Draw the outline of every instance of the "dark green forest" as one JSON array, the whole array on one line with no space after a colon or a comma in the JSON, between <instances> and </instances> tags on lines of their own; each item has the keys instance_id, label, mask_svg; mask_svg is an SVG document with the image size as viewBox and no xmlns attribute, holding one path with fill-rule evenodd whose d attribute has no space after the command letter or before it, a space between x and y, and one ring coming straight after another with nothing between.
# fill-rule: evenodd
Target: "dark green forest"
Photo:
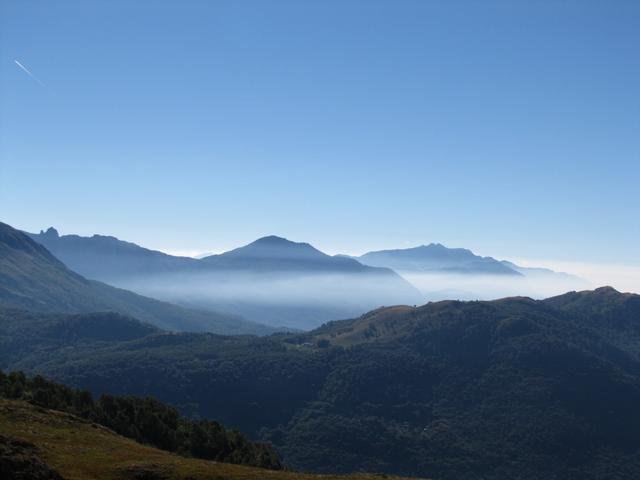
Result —
<instances>
[{"instance_id":1,"label":"dark green forest","mask_svg":"<svg viewBox=\"0 0 640 480\"><path fill-rule=\"evenodd\" d=\"M40 407L62 411L78 416L84 419L107 427L119 434L158 448L183 455L229 463L240 464L278 470L283 468L277 453L268 444L252 442L235 430L228 430L215 421L186 419L174 408L150 397L145 397L101 395L96 401L88 390L73 389L50 381L38 375L30 378L26 377L23 372L11 372L6 374L0 370L0 397L15 400L24 400Z\"/></svg>"},{"instance_id":2,"label":"dark green forest","mask_svg":"<svg viewBox=\"0 0 640 480\"><path fill-rule=\"evenodd\" d=\"M6 311L0 316L1 367L39 374L99 394L153 396L171 405L191 419L209 418L246 433L250 438L273 443L287 465L300 470L345 472L363 470L450 479L468 478L501 479L623 479L640 477L640 416L636 414L640 399L640 297L606 288L539 301L519 297L490 302L438 302L419 307L395 307L377 310L352 320L332 322L310 333L228 337L210 334L168 333L145 326L130 318L112 314L65 316Z\"/></svg>"}]
</instances>

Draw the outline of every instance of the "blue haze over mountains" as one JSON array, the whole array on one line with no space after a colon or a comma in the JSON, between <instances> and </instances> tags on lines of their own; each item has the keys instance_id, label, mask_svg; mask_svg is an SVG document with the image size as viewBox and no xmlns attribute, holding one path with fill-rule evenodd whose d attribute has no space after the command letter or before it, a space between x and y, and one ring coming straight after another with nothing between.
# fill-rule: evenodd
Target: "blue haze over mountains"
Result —
<instances>
[{"instance_id":1,"label":"blue haze over mountains","mask_svg":"<svg viewBox=\"0 0 640 480\"><path fill-rule=\"evenodd\" d=\"M330 256L305 243L299 243L275 236L263 237L249 244L218 255L211 255L198 259L168 255L108 236L83 237L75 235L60 235L54 228L29 236L43 245L71 269L89 278L101 281L145 295L191 308L236 314L249 320L280 328L309 329L331 320L352 317L383 305L406 304L412 305L445 298L486 299L514 295L526 295L539 298L585 287L587 283L576 277L547 270L523 268L509 262L478 256L466 249L451 249L439 244L423 245L415 248L370 252L358 257Z\"/></svg>"},{"instance_id":2,"label":"blue haze over mountains","mask_svg":"<svg viewBox=\"0 0 640 480\"><path fill-rule=\"evenodd\" d=\"M239 316L217 312L189 309L143 296L94 280L90 280L69 269L44 247L21 232L4 223L0 223L0 306L15 309L26 309L38 312L81 313L110 311L132 316L161 328L176 331L208 331L223 334L271 334L274 329L244 319Z\"/></svg>"},{"instance_id":3,"label":"blue haze over mountains","mask_svg":"<svg viewBox=\"0 0 640 480\"><path fill-rule=\"evenodd\" d=\"M535 298L544 298L572 290L579 290L592 287L587 281L574 275L542 268L532 268L519 266L512 262L479 256L465 248L448 248L440 244L433 243L412 248L368 252L358 257L352 257L367 265L388 267L393 269L414 284L428 300L436 301L453 298L467 300L482 299L486 300L510 296L529 296Z\"/></svg>"},{"instance_id":4,"label":"blue haze over mountains","mask_svg":"<svg viewBox=\"0 0 640 480\"><path fill-rule=\"evenodd\" d=\"M405 249L374 251L366 253L357 258L364 264L378 266L385 266L397 270L423 272L433 271L438 272L469 274L509 275L522 275L516 269L490 257L481 257L473 254L470 250L459 248L448 248L440 244L431 244Z\"/></svg>"}]
</instances>

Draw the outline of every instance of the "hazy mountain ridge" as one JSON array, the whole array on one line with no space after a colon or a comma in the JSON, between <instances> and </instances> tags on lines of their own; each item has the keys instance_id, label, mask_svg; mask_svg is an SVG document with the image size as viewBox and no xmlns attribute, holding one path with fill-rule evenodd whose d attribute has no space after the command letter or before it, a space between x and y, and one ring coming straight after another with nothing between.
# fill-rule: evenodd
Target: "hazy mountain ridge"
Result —
<instances>
[{"instance_id":1,"label":"hazy mountain ridge","mask_svg":"<svg viewBox=\"0 0 640 480\"><path fill-rule=\"evenodd\" d=\"M479 256L467 249L459 248L448 248L441 244L431 244L412 248L391 250L372 251L354 258L365 264L388 267L393 269L418 288L426 299L434 301L455 298L463 300L487 300L509 296L522 295L543 298L573 290L592 288L589 283L576 276L543 268L522 267L512 262Z\"/></svg>"},{"instance_id":2,"label":"hazy mountain ridge","mask_svg":"<svg viewBox=\"0 0 640 480\"><path fill-rule=\"evenodd\" d=\"M112 236L96 235L85 237L77 235L66 235L60 236L56 228L50 227L46 231L42 231L38 234L24 232L31 238L44 246L71 269L84 276L92 279L107 281L125 276L158 273L179 269L194 268L197 264L197 260L187 257L180 257L169 255L159 251L150 250L133 243L120 240Z\"/></svg>"},{"instance_id":3,"label":"hazy mountain ridge","mask_svg":"<svg viewBox=\"0 0 640 480\"><path fill-rule=\"evenodd\" d=\"M273 329L256 323L247 321L238 316L187 309L179 306L149 298L96 281L89 280L69 269L43 246L8 225L0 223L0 305L43 312L56 312L77 313L103 311L114 311L130 315L169 330L214 331L229 333L271 333Z\"/></svg>"},{"instance_id":4,"label":"hazy mountain ridge","mask_svg":"<svg viewBox=\"0 0 640 480\"><path fill-rule=\"evenodd\" d=\"M398 275L389 268L367 266L351 258L327 255L308 243L294 242L281 237L273 236L263 237L245 246L237 248L221 254L208 256L202 259L209 264L224 268L229 267L256 269L264 269L277 271L282 270L303 270L312 267L321 271L358 272L377 273L381 275Z\"/></svg>"},{"instance_id":5,"label":"hazy mountain ridge","mask_svg":"<svg viewBox=\"0 0 640 480\"><path fill-rule=\"evenodd\" d=\"M53 229L31 237L41 242L71 268L80 272L91 273L94 278L146 295L193 308L233 312L255 321L281 327L309 329L333 319L350 317L384 304L409 303L421 303L423 297L414 286L390 269L365 266L354 260L327 255L306 243L299 243L275 236L268 236L228 252L199 259L176 257L153 251L110 237L59 236Z\"/></svg>"},{"instance_id":6,"label":"hazy mountain ridge","mask_svg":"<svg viewBox=\"0 0 640 480\"><path fill-rule=\"evenodd\" d=\"M35 329L25 332L29 321L5 314L2 342L10 342L11 360L2 367L33 369L78 386L121 394L152 394L189 412L219 418L222 422L274 443L290 465L320 471L372 470L456 480L480 475L487 480L557 478L586 479L633 478L640 473L640 418L635 414L640 397L640 297L606 288L571 294L542 301L519 297L486 302L441 301L418 307L385 307L350 320L334 321L306 334L280 334L263 338L154 333L127 341L77 341L73 350L53 346ZM19 353L28 342L39 342L39 348Z\"/></svg>"},{"instance_id":7,"label":"hazy mountain ridge","mask_svg":"<svg viewBox=\"0 0 640 480\"><path fill-rule=\"evenodd\" d=\"M513 275L517 276L522 274L516 270L491 257L482 257L474 254L470 250L461 248L448 248L440 244L432 243L427 245L404 249L385 250L368 252L356 258L361 262L368 265L391 268L398 271L433 272L442 272L468 274Z\"/></svg>"}]
</instances>

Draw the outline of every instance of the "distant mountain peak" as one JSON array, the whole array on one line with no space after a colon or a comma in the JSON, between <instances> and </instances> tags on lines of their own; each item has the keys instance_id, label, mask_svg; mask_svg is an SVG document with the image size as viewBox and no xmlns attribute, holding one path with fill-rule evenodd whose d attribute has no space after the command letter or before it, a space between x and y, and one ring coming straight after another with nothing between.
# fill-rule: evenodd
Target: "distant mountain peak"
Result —
<instances>
[{"instance_id":1,"label":"distant mountain peak","mask_svg":"<svg viewBox=\"0 0 640 480\"><path fill-rule=\"evenodd\" d=\"M220 256L227 257L255 257L284 258L309 259L330 258L328 256L308 243L295 242L275 235L270 235L258 239L246 245L224 253Z\"/></svg>"},{"instance_id":2,"label":"distant mountain peak","mask_svg":"<svg viewBox=\"0 0 640 480\"><path fill-rule=\"evenodd\" d=\"M444 245L440 243L428 243L430 244L418 246L413 249L406 249L409 250L420 250L424 251L437 252L458 254L473 255L474 257L476 256L471 250L464 248L451 248Z\"/></svg>"},{"instance_id":3,"label":"distant mountain peak","mask_svg":"<svg viewBox=\"0 0 640 480\"><path fill-rule=\"evenodd\" d=\"M51 226L46 231L40 230L40 235L46 236L52 238L59 238L59 233L55 228Z\"/></svg>"},{"instance_id":4,"label":"distant mountain peak","mask_svg":"<svg viewBox=\"0 0 640 480\"><path fill-rule=\"evenodd\" d=\"M300 243L292 241L283 237L278 236L274 235L270 235L259 238L250 244L248 245L276 245L280 246L280 245L284 246L291 245L289 246L298 245L302 245L311 246L307 243Z\"/></svg>"}]
</instances>

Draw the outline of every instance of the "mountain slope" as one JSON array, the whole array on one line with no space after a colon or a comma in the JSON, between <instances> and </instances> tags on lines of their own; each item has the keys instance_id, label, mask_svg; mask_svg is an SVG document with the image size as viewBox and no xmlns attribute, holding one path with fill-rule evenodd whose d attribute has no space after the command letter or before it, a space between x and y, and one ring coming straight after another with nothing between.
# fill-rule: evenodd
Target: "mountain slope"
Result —
<instances>
[{"instance_id":1,"label":"mountain slope","mask_svg":"<svg viewBox=\"0 0 640 480\"><path fill-rule=\"evenodd\" d=\"M153 334L165 333L162 330L124 315L112 312L75 314L47 314L0 307L0 366L7 365L18 356L27 357L70 347L76 350L76 354L82 351L90 356L93 350L102 347L143 338Z\"/></svg>"},{"instance_id":2,"label":"mountain slope","mask_svg":"<svg viewBox=\"0 0 640 480\"><path fill-rule=\"evenodd\" d=\"M621 293L610 287L602 287L592 291L571 292L544 300L545 304L565 312L568 316L580 318L583 325L596 330L610 342L622 349L640 357L640 299L640 295L628 293Z\"/></svg>"},{"instance_id":3,"label":"mountain slope","mask_svg":"<svg viewBox=\"0 0 640 480\"><path fill-rule=\"evenodd\" d=\"M267 327L247 321L235 316L191 310L142 296L95 281L89 280L70 270L43 247L22 233L5 224L0 223L0 305L45 312L64 312L73 313L103 311L114 311L130 315L163 328L173 330L202 331L215 331L221 333L265 333L273 331Z\"/></svg>"},{"instance_id":4,"label":"mountain slope","mask_svg":"<svg viewBox=\"0 0 640 480\"><path fill-rule=\"evenodd\" d=\"M219 336L202 334L153 334L84 348L76 341L73 349L54 344L38 333L20 334L29 321L9 314L0 330L13 332L5 335L5 367L38 371L92 391L157 396L189 413L218 418L221 422L273 443L289 465L306 470L344 472L358 469L408 475L429 475L439 479L480 478L490 480L555 478L582 480L637 478L640 474L640 372L639 297L605 288L542 301L519 297L486 302L443 301L418 307L385 307L350 320L334 321L306 334L280 334L264 338ZM37 349L26 350L28 341L39 343Z\"/></svg>"},{"instance_id":5,"label":"mountain slope","mask_svg":"<svg viewBox=\"0 0 640 480\"><path fill-rule=\"evenodd\" d=\"M73 389L40 376L28 377L22 372L0 372L0 398L25 401L42 408L58 410L112 430L120 435L163 450L185 456L281 471L284 467L277 453L271 445L251 441L239 432L227 429L216 421L203 419L191 419L181 415L175 408L150 397L114 396L106 394L94 399L89 391Z\"/></svg>"},{"instance_id":6,"label":"mountain slope","mask_svg":"<svg viewBox=\"0 0 640 480\"><path fill-rule=\"evenodd\" d=\"M319 476L281 471L269 471L252 467L183 457L137 443L132 440L117 435L111 430L62 412L40 408L24 402L0 399L0 471L6 479L17 478L35 480L140 480L212 480L216 479L247 480L269 478L275 480L315 480ZM341 478L356 480L372 480L377 477L363 474L346 477L323 476L321 480L337 480Z\"/></svg>"},{"instance_id":7,"label":"mountain slope","mask_svg":"<svg viewBox=\"0 0 640 480\"><path fill-rule=\"evenodd\" d=\"M182 269L192 268L197 264L197 260L191 258L173 256L141 247L133 243L123 241L111 236L95 235L91 237L84 237L76 235L68 235L60 236L55 228L51 227L37 234L27 233L29 237L46 247L52 254L70 268L85 277L109 283L122 277L155 274Z\"/></svg>"}]
</instances>

